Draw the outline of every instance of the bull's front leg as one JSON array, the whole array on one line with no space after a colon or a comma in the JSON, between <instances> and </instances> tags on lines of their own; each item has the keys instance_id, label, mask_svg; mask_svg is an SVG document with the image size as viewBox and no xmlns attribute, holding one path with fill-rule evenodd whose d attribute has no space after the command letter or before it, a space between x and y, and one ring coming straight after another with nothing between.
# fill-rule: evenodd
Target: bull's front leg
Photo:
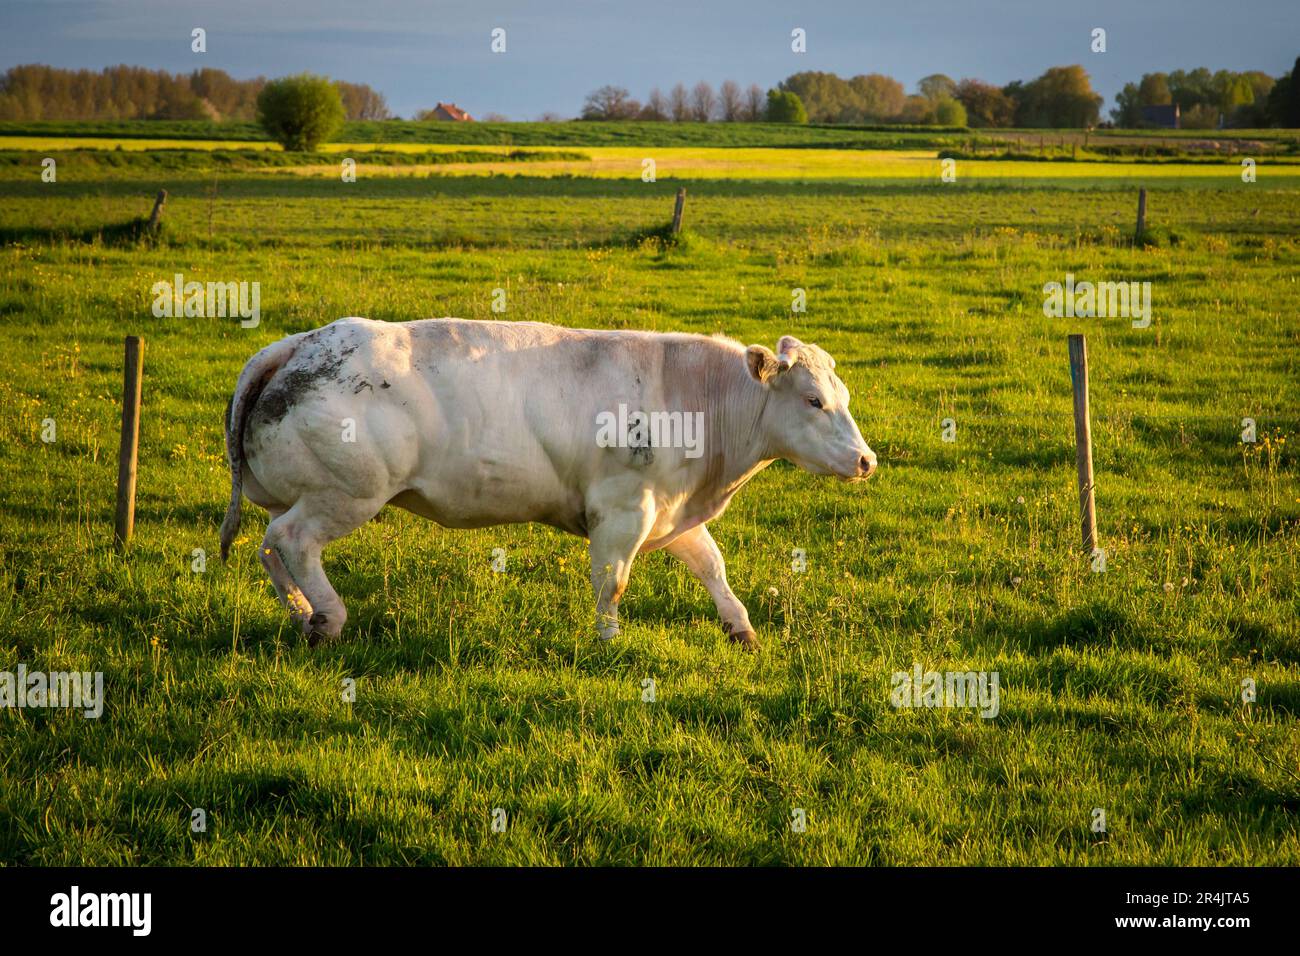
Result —
<instances>
[{"instance_id":1,"label":"bull's front leg","mask_svg":"<svg viewBox=\"0 0 1300 956\"><path fill-rule=\"evenodd\" d=\"M667 551L684 563L691 572L708 590L722 619L724 631L744 648L751 650L757 648L757 639L745 607L730 588L726 578L725 563L716 543L705 525L700 525L682 534L666 547Z\"/></svg>"},{"instance_id":2,"label":"bull's front leg","mask_svg":"<svg viewBox=\"0 0 1300 956\"><path fill-rule=\"evenodd\" d=\"M620 632L618 605L626 589L633 560L653 524L654 515L653 502L647 494L639 507L603 512L600 519L589 531L590 540L591 580L595 599L598 634L602 640L610 640Z\"/></svg>"}]
</instances>

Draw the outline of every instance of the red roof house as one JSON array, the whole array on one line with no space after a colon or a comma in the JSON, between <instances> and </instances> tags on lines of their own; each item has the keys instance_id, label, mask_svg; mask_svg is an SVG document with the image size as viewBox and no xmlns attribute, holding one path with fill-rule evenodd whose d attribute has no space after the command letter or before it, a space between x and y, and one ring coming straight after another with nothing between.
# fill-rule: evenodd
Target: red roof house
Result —
<instances>
[{"instance_id":1,"label":"red roof house","mask_svg":"<svg viewBox=\"0 0 1300 956\"><path fill-rule=\"evenodd\" d=\"M445 104L439 101L432 112L433 118L440 120L455 121L462 122L473 121L472 116L465 111L452 104Z\"/></svg>"}]
</instances>

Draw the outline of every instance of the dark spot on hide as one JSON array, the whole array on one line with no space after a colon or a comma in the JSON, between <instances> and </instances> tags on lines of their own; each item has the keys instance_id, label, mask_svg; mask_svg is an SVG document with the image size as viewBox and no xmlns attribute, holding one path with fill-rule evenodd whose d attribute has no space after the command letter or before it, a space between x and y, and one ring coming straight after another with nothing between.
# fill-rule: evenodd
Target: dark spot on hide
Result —
<instances>
[{"instance_id":1,"label":"dark spot on hide","mask_svg":"<svg viewBox=\"0 0 1300 956\"><path fill-rule=\"evenodd\" d=\"M290 360L290 364L279 371L258 398L253 417L258 424L267 425L278 423L287 415L291 408L325 381L338 381L337 377L345 362L345 358L327 349L317 349L307 359L311 364L294 365L297 355Z\"/></svg>"},{"instance_id":2,"label":"dark spot on hide","mask_svg":"<svg viewBox=\"0 0 1300 956\"><path fill-rule=\"evenodd\" d=\"M637 434L638 429L635 423L629 421L627 444L631 451L631 460L633 464L651 465L654 460L654 454L650 438L648 417L641 426L641 435Z\"/></svg>"},{"instance_id":3,"label":"dark spot on hide","mask_svg":"<svg viewBox=\"0 0 1300 956\"><path fill-rule=\"evenodd\" d=\"M584 339L576 346L573 360L575 377L582 377L591 375L598 369L604 357L604 348L599 341L592 339Z\"/></svg>"},{"instance_id":4,"label":"dark spot on hide","mask_svg":"<svg viewBox=\"0 0 1300 956\"><path fill-rule=\"evenodd\" d=\"M627 432L625 438L625 446L631 450L631 464L652 465L655 456L651 445L652 435L650 430L651 422L649 414L640 410L633 410L628 413Z\"/></svg>"}]
</instances>

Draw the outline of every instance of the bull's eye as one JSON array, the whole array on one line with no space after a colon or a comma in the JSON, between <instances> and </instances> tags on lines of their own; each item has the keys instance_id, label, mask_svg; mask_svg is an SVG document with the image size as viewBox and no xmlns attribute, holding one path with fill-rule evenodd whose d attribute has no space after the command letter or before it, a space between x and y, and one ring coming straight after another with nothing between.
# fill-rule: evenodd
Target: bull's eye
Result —
<instances>
[{"instance_id":1,"label":"bull's eye","mask_svg":"<svg viewBox=\"0 0 1300 956\"><path fill-rule=\"evenodd\" d=\"M808 400L808 404L812 407L816 409L820 409L823 407L822 403L820 399L816 397L809 397Z\"/></svg>"}]
</instances>

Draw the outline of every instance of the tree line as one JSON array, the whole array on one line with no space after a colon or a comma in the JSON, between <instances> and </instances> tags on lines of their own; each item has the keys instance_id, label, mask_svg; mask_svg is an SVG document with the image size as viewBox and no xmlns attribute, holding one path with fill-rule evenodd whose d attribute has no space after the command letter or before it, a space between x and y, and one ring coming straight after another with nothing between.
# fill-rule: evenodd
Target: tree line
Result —
<instances>
[{"instance_id":1,"label":"tree line","mask_svg":"<svg viewBox=\"0 0 1300 956\"><path fill-rule=\"evenodd\" d=\"M873 72L844 79L833 73L808 71L792 74L769 91L754 83L744 88L730 79L716 88L704 80L689 88L679 82L666 93L656 87L642 103L621 86L603 86L585 98L581 119L692 122L793 122L1043 128L1080 128L1100 125L1101 100L1082 65L1052 67L1035 79L998 86L971 77L958 81L938 72L921 79L912 95L894 78ZM238 81L220 69L198 69L186 75L123 65L96 71L63 69L33 64L12 67L0 75L0 120L253 120L266 77ZM1137 128L1149 125L1144 108L1178 105L1183 128L1300 126L1300 57L1292 71L1276 79L1261 71L1210 71L1206 68L1149 73L1123 87L1110 114L1115 126ZM382 94L364 84L337 82L347 120L393 119ZM489 113L484 120L505 119Z\"/></svg>"},{"instance_id":2,"label":"tree line","mask_svg":"<svg viewBox=\"0 0 1300 956\"><path fill-rule=\"evenodd\" d=\"M666 96L656 87L643 104L622 87L606 85L587 96L580 118L587 120L803 122L864 125L887 124L1036 128L1086 128L1101 125L1102 96L1093 90L1088 72L1080 65L1052 67L1035 79L998 86L971 77L957 81L944 74L932 74L921 79L912 95L894 78L876 73L857 75L847 79L830 72L806 71L791 75L765 93L756 83L743 90L729 79L716 90L703 80L689 89L679 82ZM1114 126L1137 128L1152 125L1143 115L1143 107L1178 104L1184 128L1245 127L1300 126L1300 87L1291 82L1300 69L1300 58L1294 71L1276 80L1262 71L1212 73L1206 69L1148 74L1123 88L1111 113Z\"/></svg>"},{"instance_id":3,"label":"tree line","mask_svg":"<svg viewBox=\"0 0 1300 956\"><path fill-rule=\"evenodd\" d=\"M688 90L684 84L678 83L665 95L658 87L652 90L644 103L635 100L625 88L611 85L603 86L587 96L580 119L613 121L624 120L691 122L726 121L743 121L756 122L766 119L768 96L758 84L752 84L743 91L735 81L727 80L716 91L709 82L701 81Z\"/></svg>"},{"instance_id":4,"label":"tree line","mask_svg":"<svg viewBox=\"0 0 1300 956\"><path fill-rule=\"evenodd\" d=\"M1143 112L1144 107L1178 105L1182 127L1195 129L1216 128L1222 118L1223 125L1238 128L1259 128L1274 126L1293 128L1300 125L1296 96L1300 91L1293 88L1292 80L1300 66L1299 57L1292 72L1276 79L1261 71L1236 72L1223 70L1212 73L1206 68L1144 74L1140 82L1126 84L1116 98L1116 107L1110 113L1117 127L1139 127L1144 125Z\"/></svg>"},{"instance_id":5,"label":"tree line","mask_svg":"<svg viewBox=\"0 0 1300 956\"><path fill-rule=\"evenodd\" d=\"M220 69L199 69L187 74L172 74L165 71L122 65L100 71L63 69L33 64L12 67L0 75L0 120L109 120L132 119L196 120L255 120L258 95L267 83L265 76L239 81ZM383 95L365 84L336 82L348 120L375 120L391 118Z\"/></svg>"},{"instance_id":6,"label":"tree line","mask_svg":"<svg viewBox=\"0 0 1300 956\"><path fill-rule=\"evenodd\" d=\"M759 121L861 124L902 124L956 126L1095 126L1102 98L1093 92L1086 72L1079 66L1053 68L1034 81L999 88L970 78L958 82L943 74L932 74L918 82L916 93L908 94L901 82L879 73L857 75L847 79L830 72L808 71L793 74L765 93L756 83L743 90L733 81L725 81L717 91L703 81L688 89L679 82L666 96L656 88L643 104L632 97L624 87L604 86L588 95L580 118L591 120L692 121Z\"/></svg>"}]
</instances>

